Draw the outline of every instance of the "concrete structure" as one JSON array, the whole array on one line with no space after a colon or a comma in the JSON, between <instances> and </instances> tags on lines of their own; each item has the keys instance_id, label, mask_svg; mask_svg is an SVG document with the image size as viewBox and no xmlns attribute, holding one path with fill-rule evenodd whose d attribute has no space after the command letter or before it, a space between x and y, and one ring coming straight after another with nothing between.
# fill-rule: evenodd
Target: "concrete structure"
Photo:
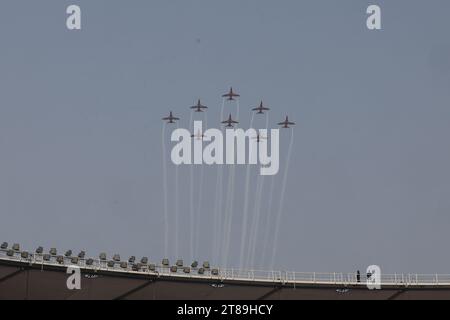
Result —
<instances>
[{"instance_id":1,"label":"concrete structure","mask_svg":"<svg viewBox=\"0 0 450 320\"><path fill-rule=\"evenodd\" d=\"M152 299L213 300L220 299L227 300L330 299L450 299L450 275L382 275L382 290L367 290L364 277L358 283L355 274L330 273L300 273L292 272L223 270L199 266L193 267L183 267L171 268L167 266L142 263L107 260L97 260L68 256L46 255L42 253L31 254L12 249L0 249L0 299ZM68 289L66 283L69 276L66 272L68 267L76 265L81 269L81 290L72 291Z\"/></svg>"}]
</instances>

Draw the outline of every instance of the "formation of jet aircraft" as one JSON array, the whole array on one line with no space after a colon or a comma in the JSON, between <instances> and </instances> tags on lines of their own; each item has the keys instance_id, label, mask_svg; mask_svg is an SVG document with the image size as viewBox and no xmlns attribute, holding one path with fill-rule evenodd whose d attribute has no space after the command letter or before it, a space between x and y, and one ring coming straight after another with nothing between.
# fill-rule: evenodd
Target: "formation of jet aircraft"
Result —
<instances>
[{"instance_id":1,"label":"formation of jet aircraft","mask_svg":"<svg viewBox=\"0 0 450 320\"><path fill-rule=\"evenodd\" d=\"M197 133L198 134L193 134L192 133L191 138L196 138L198 140L202 140L206 137L199 129Z\"/></svg>"},{"instance_id":2,"label":"formation of jet aircraft","mask_svg":"<svg viewBox=\"0 0 450 320\"><path fill-rule=\"evenodd\" d=\"M227 101L234 101L241 96L234 92L232 86L227 94L222 95L223 98L226 98ZM233 119L231 113L228 118L220 123L226 124L225 128L232 128L239 123L238 121ZM171 110L168 116L161 119L170 124L176 123L180 118L174 116ZM197 112L203 112L209 107L202 105L200 98L196 105L189 108ZM265 112L270 110L270 108L264 106L262 100L259 106L251 110L254 111L258 114L264 114ZM292 128L289 126L294 126L296 122L289 121L289 117L287 115L286 118L287 119L277 124L283 128ZM201 140L205 137L203 133L199 131L197 134L194 134L190 137ZM262 137L258 134L254 139L257 139L258 144L263 139L267 139L266 137Z\"/></svg>"},{"instance_id":3,"label":"formation of jet aircraft","mask_svg":"<svg viewBox=\"0 0 450 320\"><path fill-rule=\"evenodd\" d=\"M240 95L233 92L233 88L231 86L229 93L222 95L223 98L227 98L228 101L234 101L236 97L237 98L241 96Z\"/></svg>"},{"instance_id":4,"label":"formation of jet aircraft","mask_svg":"<svg viewBox=\"0 0 450 320\"><path fill-rule=\"evenodd\" d=\"M164 121L168 121L166 122L170 124L177 123L175 122L181 119L177 117L174 117L172 112L171 110L169 115L170 116L168 116L164 118L161 119Z\"/></svg>"},{"instance_id":5,"label":"formation of jet aircraft","mask_svg":"<svg viewBox=\"0 0 450 320\"><path fill-rule=\"evenodd\" d=\"M238 124L239 122L232 119L232 115L230 114L228 119L224 121L222 121L222 124L227 124L226 127L233 128L235 124Z\"/></svg>"},{"instance_id":6,"label":"formation of jet aircraft","mask_svg":"<svg viewBox=\"0 0 450 320\"><path fill-rule=\"evenodd\" d=\"M191 107L191 109L195 109L195 112L203 112L204 109L208 109L208 107L201 104L201 100L199 98L197 105Z\"/></svg>"},{"instance_id":7,"label":"formation of jet aircraft","mask_svg":"<svg viewBox=\"0 0 450 320\"><path fill-rule=\"evenodd\" d=\"M252 138L258 140L255 142L260 143L261 141L262 140L267 140L267 137L264 137L262 136L258 133L256 137L254 137Z\"/></svg>"},{"instance_id":8,"label":"formation of jet aircraft","mask_svg":"<svg viewBox=\"0 0 450 320\"><path fill-rule=\"evenodd\" d=\"M261 100L260 106L252 109L252 111L257 111L257 114L264 114L264 111L269 111L270 109L266 107L263 106L263 102Z\"/></svg>"},{"instance_id":9,"label":"formation of jet aircraft","mask_svg":"<svg viewBox=\"0 0 450 320\"><path fill-rule=\"evenodd\" d=\"M294 122L290 122L288 117L287 115L285 121L279 123L277 124L283 127L281 128L291 128L288 126L295 125L295 123Z\"/></svg>"}]
</instances>

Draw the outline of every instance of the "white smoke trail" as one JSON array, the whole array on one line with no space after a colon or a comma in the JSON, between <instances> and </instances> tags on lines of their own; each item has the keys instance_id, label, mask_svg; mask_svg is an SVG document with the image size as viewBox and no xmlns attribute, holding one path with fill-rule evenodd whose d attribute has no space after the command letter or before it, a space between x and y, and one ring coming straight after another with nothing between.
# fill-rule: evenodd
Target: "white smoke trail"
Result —
<instances>
[{"instance_id":1,"label":"white smoke trail","mask_svg":"<svg viewBox=\"0 0 450 320\"><path fill-rule=\"evenodd\" d=\"M247 236L248 213L249 195L250 174L250 170L251 166L249 162L246 167L245 192L244 190L244 200L243 217L241 233L241 243L239 261L240 269L244 269L244 254L246 246ZM254 111L252 114L249 128L252 128L254 119Z\"/></svg>"},{"instance_id":2,"label":"white smoke trail","mask_svg":"<svg viewBox=\"0 0 450 320\"><path fill-rule=\"evenodd\" d=\"M260 176L258 181L256 198L255 203L254 222L253 237L251 240L250 251L248 256L250 257L250 267L253 268L255 267L255 255L256 251L257 241L260 229L260 224L262 201L262 197L264 186L265 176ZM268 134L269 120L269 114L267 111L266 116L266 124L267 136ZM260 137L260 139L268 139L268 135L267 137Z\"/></svg>"},{"instance_id":3,"label":"white smoke trail","mask_svg":"<svg viewBox=\"0 0 450 320\"><path fill-rule=\"evenodd\" d=\"M195 232L194 215L194 167L192 164L190 167L190 204L189 202L190 208L190 231L189 238L190 252L191 260L195 259L194 248L194 236ZM191 111L190 119L189 124L189 128L191 131L191 127L193 122L193 111ZM191 133L195 135L194 130L193 128Z\"/></svg>"},{"instance_id":4,"label":"white smoke trail","mask_svg":"<svg viewBox=\"0 0 450 320\"><path fill-rule=\"evenodd\" d=\"M221 229L220 229L222 217L221 216L222 207L223 199L223 166L218 165L217 177L216 184L215 201L214 214L213 241L212 254L213 260L216 264L219 259L219 249L221 236ZM223 99L222 102L220 116L220 122L223 121L224 109L225 103L225 99Z\"/></svg>"},{"instance_id":5,"label":"white smoke trail","mask_svg":"<svg viewBox=\"0 0 450 320\"><path fill-rule=\"evenodd\" d=\"M168 243L169 226L168 211L168 200L167 173L166 156L165 137L165 133L166 123L164 122L162 129L162 154L163 176L163 182L164 204L164 209L163 207L164 213L164 253L165 257L168 257L169 246Z\"/></svg>"},{"instance_id":6,"label":"white smoke trail","mask_svg":"<svg viewBox=\"0 0 450 320\"><path fill-rule=\"evenodd\" d=\"M254 239L256 231L256 227L258 216L258 204L259 204L258 200L260 199L261 195L261 183L262 177L258 175L257 178L256 188L254 191L254 199L252 215L252 221L250 227L250 234L248 240L248 245L246 257L246 262L244 268L251 268L255 267L252 264L251 259L251 255L253 251L254 245Z\"/></svg>"},{"instance_id":7,"label":"white smoke trail","mask_svg":"<svg viewBox=\"0 0 450 320\"><path fill-rule=\"evenodd\" d=\"M267 251L267 247L269 242L269 238L270 228L272 217L272 211L274 194L274 190L276 178L275 179L276 175L271 177L271 182L269 192L269 198L267 208L267 213L266 217L264 230L263 235L263 248L261 258L261 266L264 266L266 261Z\"/></svg>"},{"instance_id":8,"label":"white smoke trail","mask_svg":"<svg viewBox=\"0 0 450 320\"><path fill-rule=\"evenodd\" d=\"M175 165L175 192L174 190L175 196L175 237L174 242L175 240L175 255L178 260L179 256L179 185L179 174L178 165ZM177 124L177 128L179 128L178 122Z\"/></svg>"},{"instance_id":9,"label":"white smoke trail","mask_svg":"<svg viewBox=\"0 0 450 320\"><path fill-rule=\"evenodd\" d=\"M224 245L223 256L224 260L223 267L227 267L228 260L230 247L232 229L232 225L234 208L235 181L235 167L233 164L230 169L229 182L228 186L227 199L227 208L225 216L226 220L226 227L224 241ZM237 109L236 120L239 121L240 114L240 104L239 100L236 100L236 105ZM238 124L234 127L238 128L239 126Z\"/></svg>"},{"instance_id":10,"label":"white smoke trail","mask_svg":"<svg viewBox=\"0 0 450 320\"><path fill-rule=\"evenodd\" d=\"M291 128L291 137L288 151L287 156L285 169L283 179L281 192L280 197L280 201L277 214L275 228L274 237L274 241L272 249L272 254L271 259L270 268L273 269L275 260L275 255L278 244L278 237L281 220L282 212L284 201L285 192L287 183L288 172L290 161L294 140L294 130L295 129Z\"/></svg>"},{"instance_id":11,"label":"white smoke trail","mask_svg":"<svg viewBox=\"0 0 450 320\"><path fill-rule=\"evenodd\" d=\"M199 247L200 233L198 229L199 223L201 219L200 215L202 211L203 197L204 189L203 191L204 177L204 167L205 166L201 165L200 172L200 181L197 189L198 191L198 200L197 211L195 217L195 226L197 226L195 232L195 247L194 253L195 251L195 256L197 257L199 253ZM202 139L202 144L203 142L203 137L204 133L207 129L207 113L203 113L204 117L204 121L202 131L200 135L199 139Z\"/></svg>"}]
</instances>

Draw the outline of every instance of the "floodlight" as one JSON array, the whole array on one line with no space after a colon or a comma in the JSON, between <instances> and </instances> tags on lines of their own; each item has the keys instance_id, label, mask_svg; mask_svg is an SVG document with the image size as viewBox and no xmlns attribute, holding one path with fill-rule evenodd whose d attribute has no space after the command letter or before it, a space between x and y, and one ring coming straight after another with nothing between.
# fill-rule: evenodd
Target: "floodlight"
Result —
<instances>
[{"instance_id":1,"label":"floodlight","mask_svg":"<svg viewBox=\"0 0 450 320\"><path fill-rule=\"evenodd\" d=\"M119 254L115 254L113 257L113 260L117 262L121 261L120 256Z\"/></svg>"},{"instance_id":2,"label":"floodlight","mask_svg":"<svg viewBox=\"0 0 450 320\"><path fill-rule=\"evenodd\" d=\"M143 264L147 264L148 262L148 258L146 257L142 257L141 262Z\"/></svg>"},{"instance_id":3,"label":"floodlight","mask_svg":"<svg viewBox=\"0 0 450 320\"><path fill-rule=\"evenodd\" d=\"M7 256L12 257L14 256L14 251L11 249L7 251Z\"/></svg>"},{"instance_id":4,"label":"floodlight","mask_svg":"<svg viewBox=\"0 0 450 320\"><path fill-rule=\"evenodd\" d=\"M21 257L24 259L28 259L29 255L29 253L25 251L23 252L21 252Z\"/></svg>"},{"instance_id":5,"label":"floodlight","mask_svg":"<svg viewBox=\"0 0 450 320\"><path fill-rule=\"evenodd\" d=\"M170 269L171 272L176 273L178 270L177 266L172 266Z\"/></svg>"},{"instance_id":6,"label":"floodlight","mask_svg":"<svg viewBox=\"0 0 450 320\"><path fill-rule=\"evenodd\" d=\"M115 262L113 261L108 261L107 266L111 268L113 268L115 264Z\"/></svg>"},{"instance_id":7,"label":"floodlight","mask_svg":"<svg viewBox=\"0 0 450 320\"><path fill-rule=\"evenodd\" d=\"M203 268L208 269L210 268L210 263L207 261L206 260L203 264Z\"/></svg>"},{"instance_id":8,"label":"floodlight","mask_svg":"<svg viewBox=\"0 0 450 320\"><path fill-rule=\"evenodd\" d=\"M212 275L217 276L219 275L219 270L217 269L212 269L211 272Z\"/></svg>"},{"instance_id":9,"label":"floodlight","mask_svg":"<svg viewBox=\"0 0 450 320\"><path fill-rule=\"evenodd\" d=\"M56 256L57 254L57 249L55 248L51 248L49 252L52 256Z\"/></svg>"},{"instance_id":10,"label":"floodlight","mask_svg":"<svg viewBox=\"0 0 450 320\"><path fill-rule=\"evenodd\" d=\"M90 266L93 265L94 261L92 258L90 258L86 260L86 265Z\"/></svg>"},{"instance_id":11,"label":"floodlight","mask_svg":"<svg viewBox=\"0 0 450 320\"><path fill-rule=\"evenodd\" d=\"M199 268L197 272L199 273L197 274L203 275L205 271L205 269L203 268Z\"/></svg>"},{"instance_id":12,"label":"floodlight","mask_svg":"<svg viewBox=\"0 0 450 320\"><path fill-rule=\"evenodd\" d=\"M162 264L164 267L168 267L170 263L169 264L169 259L164 259L162 260Z\"/></svg>"},{"instance_id":13,"label":"floodlight","mask_svg":"<svg viewBox=\"0 0 450 320\"><path fill-rule=\"evenodd\" d=\"M0 247L0 248L4 250L8 248L8 243L7 242L3 242Z\"/></svg>"},{"instance_id":14,"label":"floodlight","mask_svg":"<svg viewBox=\"0 0 450 320\"><path fill-rule=\"evenodd\" d=\"M42 246L40 246L36 249L36 253L38 254L42 254L44 250Z\"/></svg>"},{"instance_id":15,"label":"floodlight","mask_svg":"<svg viewBox=\"0 0 450 320\"><path fill-rule=\"evenodd\" d=\"M12 245L14 246L11 248L15 251L20 251L20 245L16 243Z\"/></svg>"},{"instance_id":16,"label":"floodlight","mask_svg":"<svg viewBox=\"0 0 450 320\"><path fill-rule=\"evenodd\" d=\"M62 256L58 256L56 260L58 263L63 264L64 262L64 257Z\"/></svg>"},{"instance_id":17,"label":"floodlight","mask_svg":"<svg viewBox=\"0 0 450 320\"><path fill-rule=\"evenodd\" d=\"M51 255L49 254L44 254L43 257L44 261L50 261L51 257Z\"/></svg>"},{"instance_id":18,"label":"floodlight","mask_svg":"<svg viewBox=\"0 0 450 320\"><path fill-rule=\"evenodd\" d=\"M136 263L138 264L133 264L132 266L132 270L135 271L140 271L142 267L142 264L140 263Z\"/></svg>"},{"instance_id":19,"label":"floodlight","mask_svg":"<svg viewBox=\"0 0 450 320\"><path fill-rule=\"evenodd\" d=\"M106 261L107 257L106 253L100 253L99 258L101 259L99 260Z\"/></svg>"},{"instance_id":20,"label":"floodlight","mask_svg":"<svg viewBox=\"0 0 450 320\"><path fill-rule=\"evenodd\" d=\"M128 260L129 263L133 264L135 262L136 258L135 256L131 256Z\"/></svg>"},{"instance_id":21,"label":"floodlight","mask_svg":"<svg viewBox=\"0 0 450 320\"><path fill-rule=\"evenodd\" d=\"M126 262L121 262L120 265L121 268L126 269L128 267L128 263Z\"/></svg>"},{"instance_id":22,"label":"floodlight","mask_svg":"<svg viewBox=\"0 0 450 320\"><path fill-rule=\"evenodd\" d=\"M183 267L183 260L179 259L181 260L177 260L176 265L178 267Z\"/></svg>"},{"instance_id":23,"label":"floodlight","mask_svg":"<svg viewBox=\"0 0 450 320\"><path fill-rule=\"evenodd\" d=\"M192 268L197 268L198 266L198 261L194 261L191 265Z\"/></svg>"},{"instance_id":24,"label":"floodlight","mask_svg":"<svg viewBox=\"0 0 450 320\"><path fill-rule=\"evenodd\" d=\"M71 262L73 264L78 264L79 260L79 258L77 257L72 257Z\"/></svg>"},{"instance_id":25,"label":"floodlight","mask_svg":"<svg viewBox=\"0 0 450 320\"><path fill-rule=\"evenodd\" d=\"M149 266L149 270L153 272L156 271L156 265L154 264L150 264Z\"/></svg>"},{"instance_id":26,"label":"floodlight","mask_svg":"<svg viewBox=\"0 0 450 320\"><path fill-rule=\"evenodd\" d=\"M78 255L78 258L83 259L85 258L85 251L81 251Z\"/></svg>"},{"instance_id":27,"label":"floodlight","mask_svg":"<svg viewBox=\"0 0 450 320\"><path fill-rule=\"evenodd\" d=\"M72 250L68 250L67 252L66 250L65 256L68 257L72 256Z\"/></svg>"},{"instance_id":28,"label":"floodlight","mask_svg":"<svg viewBox=\"0 0 450 320\"><path fill-rule=\"evenodd\" d=\"M190 272L190 268L188 267L184 267L183 271L184 273L189 274Z\"/></svg>"}]
</instances>

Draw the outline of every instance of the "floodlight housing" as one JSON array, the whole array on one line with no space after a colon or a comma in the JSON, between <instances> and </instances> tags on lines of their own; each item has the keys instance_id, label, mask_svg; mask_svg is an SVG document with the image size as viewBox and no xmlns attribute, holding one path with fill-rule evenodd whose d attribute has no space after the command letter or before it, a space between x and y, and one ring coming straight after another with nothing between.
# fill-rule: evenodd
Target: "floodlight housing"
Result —
<instances>
[{"instance_id":1,"label":"floodlight housing","mask_svg":"<svg viewBox=\"0 0 450 320\"><path fill-rule=\"evenodd\" d=\"M179 259L178 261L177 259L176 266L179 267L183 267L183 260Z\"/></svg>"},{"instance_id":2,"label":"floodlight housing","mask_svg":"<svg viewBox=\"0 0 450 320\"><path fill-rule=\"evenodd\" d=\"M167 259L163 259L162 261L162 265L165 267L168 267L170 263L169 264L169 259L165 258Z\"/></svg>"},{"instance_id":3,"label":"floodlight housing","mask_svg":"<svg viewBox=\"0 0 450 320\"><path fill-rule=\"evenodd\" d=\"M29 255L30 254L26 251L22 251L24 252L21 252L21 258L26 259L28 259Z\"/></svg>"},{"instance_id":4,"label":"floodlight housing","mask_svg":"<svg viewBox=\"0 0 450 320\"><path fill-rule=\"evenodd\" d=\"M100 253L99 258L101 261L106 261L107 260L107 256L106 253Z\"/></svg>"},{"instance_id":5,"label":"floodlight housing","mask_svg":"<svg viewBox=\"0 0 450 320\"><path fill-rule=\"evenodd\" d=\"M143 264L148 264L148 257L142 257L141 262Z\"/></svg>"},{"instance_id":6,"label":"floodlight housing","mask_svg":"<svg viewBox=\"0 0 450 320\"><path fill-rule=\"evenodd\" d=\"M113 257L113 261L117 262L121 261L121 259L119 254L115 254Z\"/></svg>"},{"instance_id":7,"label":"floodlight housing","mask_svg":"<svg viewBox=\"0 0 450 320\"><path fill-rule=\"evenodd\" d=\"M7 242L3 242L0 247L0 248L4 250L8 248L8 243Z\"/></svg>"},{"instance_id":8,"label":"floodlight housing","mask_svg":"<svg viewBox=\"0 0 450 320\"><path fill-rule=\"evenodd\" d=\"M55 248L51 248L49 252L52 256L56 256L57 254L57 249Z\"/></svg>"},{"instance_id":9,"label":"floodlight housing","mask_svg":"<svg viewBox=\"0 0 450 320\"><path fill-rule=\"evenodd\" d=\"M72 250L68 250L67 252L66 250L65 256L68 257L72 256Z\"/></svg>"},{"instance_id":10,"label":"floodlight housing","mask_svg":"<svg viewBox=\"0 0 450 320\"><path fill-rule=\"evenodd\" d=\"M16 243L14 244L13 244L12 248L13 250L18 252L19 250L20 252L20 245Z\"/></svg>"},{"instance_id":11,"label":"floodlight housing","mask_svg":"<svg viewBox=\"0 0 450 320\"><path fill-rule=\"evenodd\" d=\"M39 246L36 250L35 252L38 254L42 254L44 250L42 246Z\"/></svg>"}]
</instances>

